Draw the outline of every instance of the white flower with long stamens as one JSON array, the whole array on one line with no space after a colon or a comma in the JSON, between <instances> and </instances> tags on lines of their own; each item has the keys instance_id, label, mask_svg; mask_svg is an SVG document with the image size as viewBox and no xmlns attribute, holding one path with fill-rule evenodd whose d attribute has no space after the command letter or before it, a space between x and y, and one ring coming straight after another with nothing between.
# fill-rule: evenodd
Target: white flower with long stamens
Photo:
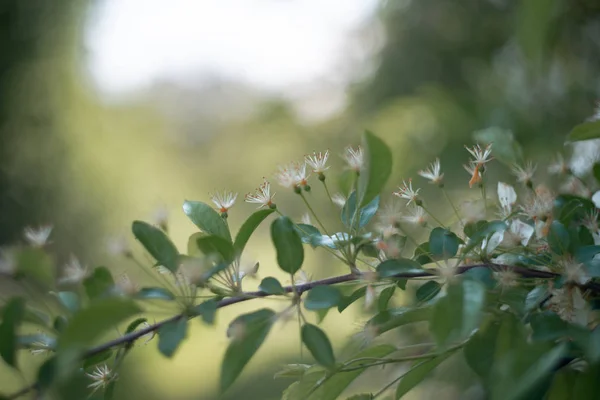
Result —
<instances>
[{"instance_id":1,"label":"white flower with long stamens","mask_svg":"<svg viewBox=\"0 0 600 400\"><path fill-rule=\"evenodd\" d=\"M105 389L111 381L117 379L118 374L112 372L108 366L105 364L101 366L96 366L93 372L85 374L94 381L87 387L93 389L92 393L94 393L100 389Z\"/></svg>"},{"instance_id":2,"label":"white flower with long stamens","mask_svg":"<svg viewBox=\"0 0 600 400\"><path fill-rule=\"evenodd\" d=\"M82 282L88 275L88 271L87 267L82 265L78 259L72 254L70 260L65 266L63 271L64 277L59 280L60 283L64 283L75 284Z\"/></svg>"},{"instance_id":3,"label":"white flower with long stamens","mask_svg":"<svg viewBox=\"0 0 600 400\"><path fill-rule=\"evenodd\" d=\"M345 196L340 193L335 193L332 197L332 202L336 205L340 207L344 207L344 204L345 206L347 200Z\"/></svg>"},{"instance_id":4,"label":"white flower with long stamens","mask_svg":"<svg viewBox=\"0 0 600 400\"><path fill-rule=\"evenodd\" d=\"M210 194L211 200L216 206L220 213L227 213L229 209L233 207L237 198L238 194L230 191L224 191L222 192L217 192L213 194Z\"/></svg>"},{"instance_id":5,"label":"white flower with long stamens","mask_svg":"<svg viewBox=\"0 0 600 400\"><path fill-rule=\"evenodd\" d=\"M561 264L561 266L567 282L572 282L579 285L583 285L592 280L587 271L582 263L579 263L575 260L571 258L566 258Z\"/></svg>"},{"instance_id":6,"label":"white flower with long stamens","mask_svg":"<svg viewBox=\"0 0 600 400\"><path fill-rule=\"evenodd\" d=\"M537 166L531 162L527 162L524 166L514 165L511 169L512 173L516 176L518 182L526 184L530 183L537 168Z\"/></svg>"},{"instance_id":7,"label":"white flower with long stamens","mask_svg":"<svg viewBox=\"0 0 600 400\"><path fill-rule=\"evenodd\" d=\"M483 150L480 145L476 145L471 148L465 146L466 150L471 154L474 159L471 162L476 165L480 166L492 160L491 156L491 152L492 144L488 144Z\"/></svg>"},{"instance_id":8,"label":"white flower with long stamens","mask_svg":"<svg viewBox=\"0 0 600 400\"><path fill-rule=\"evenodd\" d=\"M402 211L404 207L402 207L399 201L390 201L383 206L377 214L380 225L391 226L397 225L402 219L403 215Z\"/></svg>"},{"instance_id":9,"label":"white flower with long stamens","mask_svg":"<svg viewBox=\"0 0 600 400\"><path fill-rule=\"evenodd\" d=\"M326 165L329 155L329 149L324 152L315 152L311 155L305 155L305 163L312 168L313 173L321 174L325 172L330 167Z\"/></svg>"},{"instance_id":10,"label":"white flower with long stamens","mask_svg":"<svg viewBox=\"0 0 600 400\"><path fill-rule=\"evenodd\" d=\"M53 228L50 224L45 226L40 226L38 229L30 227L25 228L24 233L25 238L30 245L37 247L42 247L49 243L48 240L50 236Z\"/></svg>"},{"instance_id":11,"label":"white flower with long stamens","mask_svg":"<svg viewBox=\"0 0 600 400\"><path fill-rule=\"evenodd\" d=\"M503 182L498 182L497 191L499 201L503 217L508 217L512 212L512 208L516 202L517 198L515 189L511 186Z\"/></svg>"},{"instance_id":12,"label":"white flower with long stamens","mask_svg":"<svg viewBox=\"0 0 600 400\"><path fill-rule=\"evenodd\" d=\"M598 220L599 214L597 209L586 214L582 221L583 226L590 230L590 232L595 233L593 232L598 232L600 228L599 227Z\"/></svg>"},{"instance_id":13,"label":"white flower with long stamens","mask_svg":"<svg viewBox=\"0 0 600 400\"><path fill-rule=\"evenodd\" d=\"M498 284L502 288L508 288L513 287L518 285L518 280L520 276L512 270L508 268L502 268L499 270L494 272L494 276Z\"/></svg>"},{"instance_id":14,"label":"white flower with long stamens","mask_svg":"<svg viewBox=\"0 0 600 400\"><path fill-rule=\"evenodd\" d=\"M409 215L402 216L402 220L411 224L420 226L424 226L427 220L427 216L425 210L421 207L417 206L409 209Z\"/></svg>"},{"instance_id":15,"label":"white flower with long stamens","mask_svg":"<svg viewBox=\"0 0 600 400\"><path fill-rule=\"evenodd\" d=\"M529 198L529 199L521 208L524 214L533 219L545 219L551 215L554 205L554 197L548 189L542 186L538 186L535 190L535 195Z\"/></svg>"},{"instance_id":16,"label":"white flower with long stamens","mask_svg":"<svg viewBox=\"0 0 600 400\"><path fill-rule=\"evenodd\" d=\"M555 161L548 166L548 173L552 174L563 175L567 173L569 169L569 167L561 153L558 153L556 158Z\"/></svg>"},{"instance_id":17,"label":"white flower with long stamens","mask_svg":"<svg viewBox=\"0 0 600 400\"><path fill-rule=\"evenodd\" d=\"M349 146L345 148L344 156L343 156L349 168L357 172L359 172L362 167L364 163L364 156L362 148L359 145L355 148Z\"/></svg>"},{"instance_id":18,"label":"white flower with long stamens","mask_svg":"<svg viewBox=\"0 0 600 400\"><path fill-rule=\"evenodd\" d=\"M268 207L272 207L274 205L273 200L275 193L271 194L270 183L266 180L264 180L263 184L261 184L254 194L247 194L245 197L245 201L249 203L259 204L260 206L258 208Z\"/></svg>"},{"instance_id":19,"label":"white flower with long stamens","mask_svg":"<svg viewBox=\"0 0 600 400\"><path fill-rule=\"evenodd\" d=\"M296 188L302 186L306 186L308 177L306 174L306 164L293 163L283 166L279 166L278 170L274 176L274 177L280 185L286 188Z\"/></svg>"},{"instance_id":20,"label":"white flower with long stamens","mask_svg":"<svg viewBox=\"0 0 600 400\"><path fill-rule=\"evenodd\" d=\"M409 179L407 184L404 180L402 186L400 186L398 191L393 193L393 194L397 196L408 200L407 205L413 202L418 203L418 192L421 190L419 189L414 190L412 186L412 181L413 180Z\"/></svg>"},{"instance_id":21,"label":"white flower with long stamens","mask_svg":"<svg viewBox=\"0 0 600 400\"><path fill-rule=\"evenodd\" d=\"M418 171L419 175L430 181L430 183L439 185L443 182L443 178L444 174L441 171L441 166L439 158L432 163L429 168L424 170Z\"/></svg>"}]
</instances>

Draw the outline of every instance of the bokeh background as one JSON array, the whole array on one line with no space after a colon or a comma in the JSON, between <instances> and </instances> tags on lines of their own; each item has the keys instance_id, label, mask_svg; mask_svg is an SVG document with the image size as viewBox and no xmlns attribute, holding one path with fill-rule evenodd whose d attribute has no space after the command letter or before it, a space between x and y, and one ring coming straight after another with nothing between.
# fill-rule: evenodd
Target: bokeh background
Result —
<instances>
[{"instance_id":1,"label":"bokeh background","mask_svg":"<svg viewBox=\"0 0 600 400\"><path fill-rule=\"evenodd\" d=\"M277 164L299 159L308 152L330 148L338 171L343 147L359 143L361 131L368 128L384 138L394 151L394 169L389 189L440 155L452 197L468 199L467 174L461 169L467 158L463 145L472 143L472 132L493 126L512 131L533 161L545 161L561 147L570 128L592 114L600 89L600 2L591 0L173 0L1 0L0 11L0 246L22 241L23 227L54 224L52 249L60 266L73 253L89 266L108 265L116 275L126 271L143 285L143 275L127 262L107 256L106 239L128 234L133 219L150 220L161 207L169 212L170 233L182 251L195 228L180 211L183 199L209 201L208 191L230 189L243 195L259 185L263 176L272 176ZM219 366L227 341L224 329L238 312L259 307L258 302L220 311L216 328L193 323L191 335L172 360L162 358L151 343L135 350L125 364L117 389L116 398L179 399L216 399ZM225 399L278 399L289 381L272 379L282 363L300 361L298 327L292 322L276 328ZM458 360L456 368L444 368L428 386L412 396L426 399L428 391L444 387L443 398L465 398L469 377ZM341 316L330 314L323 324L340 352L356 322L366 319L358 305ZM261 262L260 276L279 276L265 226L252 241L250 257ZM42 359L28 359L23 377L0 365L0 385L5 393L18 389ZM315 279L343 272L327 255L311 252L306 264ZM304 212L289 193L277 188L279 206L298 219ZM230 214L230 224L237 227L254 208L239 202ZM388 380L380 370L361 382L368 388ZM169 309L154 310L157 320L168 315ZM315 191L313 200L324 202L323 194Z\"/></svg>"}]
</instances>

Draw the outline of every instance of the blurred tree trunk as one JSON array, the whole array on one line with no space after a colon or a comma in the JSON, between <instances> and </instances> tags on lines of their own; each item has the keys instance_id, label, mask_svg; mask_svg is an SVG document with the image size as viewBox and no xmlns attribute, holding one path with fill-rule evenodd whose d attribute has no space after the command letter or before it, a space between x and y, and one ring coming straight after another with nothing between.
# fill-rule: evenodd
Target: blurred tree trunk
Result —
<instances>
[{"instance_id":1,"label":"blurred tree trunk","mask_svg":"<svg viewBox=\"0 0 600 400\"><path fill-rule=\"evenodd\" d=\"M65 98L76 67L81 22L88 4L87 1L15 0L5 0L0 3L1 54L0 60L0 246L12 242L20 237L23 227L30 225L49 224L56 222L55 210L64 202L61 198L61 187L68 183L65 159L67 147L61 134L60 114L64 112L61 100Z\"/></svg>"}]
</instances>

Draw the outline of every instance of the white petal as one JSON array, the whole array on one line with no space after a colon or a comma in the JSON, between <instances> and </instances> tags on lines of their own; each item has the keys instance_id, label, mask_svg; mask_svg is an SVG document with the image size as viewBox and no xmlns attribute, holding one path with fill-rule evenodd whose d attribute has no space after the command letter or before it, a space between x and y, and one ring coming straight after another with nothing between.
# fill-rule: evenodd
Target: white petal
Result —
<instances>
[{"instance_id":1,"label":"white petal","mask_svg":"<svg viewBox=\"0 0 600 400\"><path fill-rule=\"evenodd\" d=\"M512 208L512 205L516 204L517 197L516 193L513 187L503 182L498 182L498 187L497 189L499 201L502 207L510 212Z\"/></svg>"},{"instance_id":2,"label":"white petal","mask_svg":"<svg viewBox=\"0 0 600 400\"><path fill-rule=\"evenodd\" d=\"M592 200L594 204L597 208L600 208L600 191L596 191L592 197Z\"/></svg>"},{"instance_id":3,"label":"white petal","mask_svg":"<svg viewBox=\"0 0 600 400\"><path fill-rule=\"evenodd\" d=\"M517 219L512 221L510 227L510 231L519 237L523 246L527 246L528 243L535 231L534 227L531 226Z\"/></svg>"},{"instance_id":4,"label":"white petal","mask_svg":"<svg viewBox=\"0 0 600 400\"><path fill-rule=\"evenodd\" d=\"M504 237L504 231L498 231L493 234L489 239L485 239L482 243L482 250L484 250L486 254L489 254L493 252L499 245L502 241Z\"/></svg>"}]
</instances>

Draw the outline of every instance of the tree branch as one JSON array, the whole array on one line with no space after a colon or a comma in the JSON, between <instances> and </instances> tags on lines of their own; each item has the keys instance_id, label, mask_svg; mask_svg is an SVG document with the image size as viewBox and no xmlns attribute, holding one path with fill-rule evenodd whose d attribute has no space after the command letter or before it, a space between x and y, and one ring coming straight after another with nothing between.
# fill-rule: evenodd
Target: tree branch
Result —
<instances>
[{"instance_id":1,"label":"tree branch","mask_svg":"<svg viewBox=\"0 0 600 400\"><path fill-rule=\"evenodd\" d=\"M169 323L174 322L186 317L185 312L174 316L151 325L147 327L127 334L97 346L91 348L84 352L82 358L86 359L103 352L114 347L126 344L131 344L144 335L157 331L161 327ZM535 270L517 266L511 266L488 263L483 263L456 267L456 274L459 275L476 268L487 268L497 271L506 270L510 270L526 278L553 279L561 275L554 273L545 271ZM299 295L317 286L326 286L359 280L361 276L357 274L348 274L324 279L306 283L295 286L295 290ZM272 295L261 290L252 292L245 292L241 295L223 299L217 303L217 308L221 308L254 299L268 297ZM403 278L407 279L434 276L438 276L436 269L429 269L422 272L412 273L401 273L393 276L392 278ZM36 389L37 383L26 387L7 397L7 399L15 399L26 394L30 391ZM591 282L585 285L581 285L582 289L587 289L600 293L600 284ZM292 293L294 290L293 286L286 286L284 289L286 293Z\"/></svg>"}]
</instances>

